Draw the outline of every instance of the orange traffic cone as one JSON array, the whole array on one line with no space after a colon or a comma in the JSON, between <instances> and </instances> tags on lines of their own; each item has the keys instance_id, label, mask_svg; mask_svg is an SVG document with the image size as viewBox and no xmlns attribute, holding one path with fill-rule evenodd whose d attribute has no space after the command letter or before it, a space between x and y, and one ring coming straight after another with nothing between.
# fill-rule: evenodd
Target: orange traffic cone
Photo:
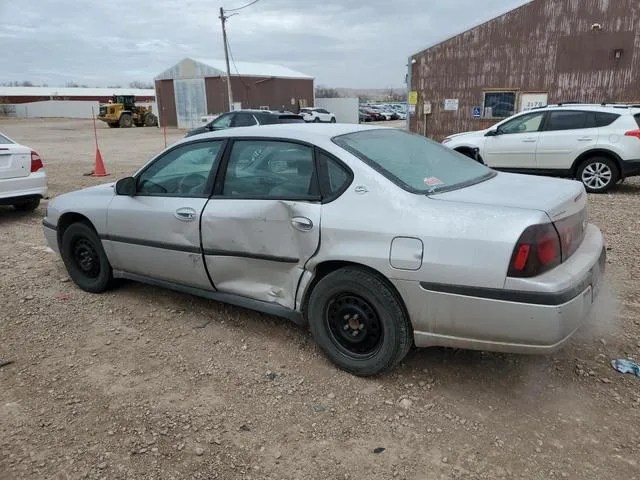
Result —
<instances>
[{"instance_id":1,"label":"orange traffic cone","mask_svg":"<svg viewBox=\"0 0 640 480\"><path fill-rule=\"evenodd\" d=\"M102 157L99 149L97 148L96 150L95 167L93 171L92 171L90 175L93 176L100 177L109 175L106 171L104 165Z\"/></svg>"}]
</instances>

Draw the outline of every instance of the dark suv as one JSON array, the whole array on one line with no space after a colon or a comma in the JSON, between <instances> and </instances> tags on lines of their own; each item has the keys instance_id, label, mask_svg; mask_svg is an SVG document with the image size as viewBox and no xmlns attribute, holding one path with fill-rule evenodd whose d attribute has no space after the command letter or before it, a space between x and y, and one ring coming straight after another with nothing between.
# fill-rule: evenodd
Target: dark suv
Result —
<instances>
[{"instance_id":1,"label":"dark suv","mask_svg":"<svg viewBox=\"0 0 640 480\"><path fill-rule=\"evenodd\" d=\"M192 129L184 137L188 137L199 134L219 130L236 127L273 124L292 123L305 123L302 116L289 112L283 112L267 110L244 109L225 113L203 126Z\"/></svg>"}]
</instances>

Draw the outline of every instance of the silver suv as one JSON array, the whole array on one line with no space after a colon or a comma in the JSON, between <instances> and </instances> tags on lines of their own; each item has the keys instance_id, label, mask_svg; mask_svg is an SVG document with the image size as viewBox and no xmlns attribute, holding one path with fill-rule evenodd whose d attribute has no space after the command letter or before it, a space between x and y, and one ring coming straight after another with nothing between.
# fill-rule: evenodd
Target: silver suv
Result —
<instances>
[{"instance_id":1,"label":"silver suv","mask_svg":"<svg viewBox=\"0 0 640 480\"><path fill-rule=\"evenodd\" d=\"M497 170L544 175L570 177L581 181L589 193L604 193L627 177L640 175L640 105L562 103L538 108L520 113L502 121L485 130L456 134L445 138L443 142L446 146L473 158Z\"/></svg>"}]
</instances>

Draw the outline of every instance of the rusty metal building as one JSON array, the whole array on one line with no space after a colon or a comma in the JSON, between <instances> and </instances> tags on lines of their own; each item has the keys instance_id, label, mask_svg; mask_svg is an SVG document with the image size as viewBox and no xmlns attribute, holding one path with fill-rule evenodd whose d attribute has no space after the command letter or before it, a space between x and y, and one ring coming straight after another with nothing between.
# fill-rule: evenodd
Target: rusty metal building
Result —
<instances>
[{"instance_id":1,"label":"rusty metal building","mask_svg":"<svg viewBox=\"0 0 640 480\"><path fill-rule=\"evenodd\" d=\"M408 65L408 89L417 93L417 102L409 119L409 129L437 140L453 133L487 128L504 118L530 107L569 101L595 103L640 102L640 0L533 0L520 7L411 56Z\"/></svg>"},{"instance_id":2,"label":"rusty metal building","mask_svg":"<svg viewBox=\"0 0 640 480\"><path fill-rule=\"evenodd\" d=\"M227 92L226 63L222 60L199 60L187 58L155 77L156 94L161 124L181 128L190 128L200 123L202 116L222 113L232 109L245 108L286 109L297 112L300 107L313 105L314 97L314 78L288 68L275 65L244 62L235 62L232 66L231 85L234 105L230 107Z\"/></svg>"}]
</instances>

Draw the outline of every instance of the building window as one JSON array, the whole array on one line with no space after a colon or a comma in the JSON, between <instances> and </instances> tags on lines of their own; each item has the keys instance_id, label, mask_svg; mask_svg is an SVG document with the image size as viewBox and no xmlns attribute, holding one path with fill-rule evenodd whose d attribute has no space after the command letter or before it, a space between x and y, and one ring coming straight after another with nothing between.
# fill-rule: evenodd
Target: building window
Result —
<instances>
[{"instance_id":1,"label":"building window","mask_svg":"<svg viewBox=\"0 0 640 480\"><path fill-rule=\"evenodd\" d=\"M516 96L516 92L501 92L484 92L484 118L506 118L515 114Z\"/></svg>"}]
</instances>

